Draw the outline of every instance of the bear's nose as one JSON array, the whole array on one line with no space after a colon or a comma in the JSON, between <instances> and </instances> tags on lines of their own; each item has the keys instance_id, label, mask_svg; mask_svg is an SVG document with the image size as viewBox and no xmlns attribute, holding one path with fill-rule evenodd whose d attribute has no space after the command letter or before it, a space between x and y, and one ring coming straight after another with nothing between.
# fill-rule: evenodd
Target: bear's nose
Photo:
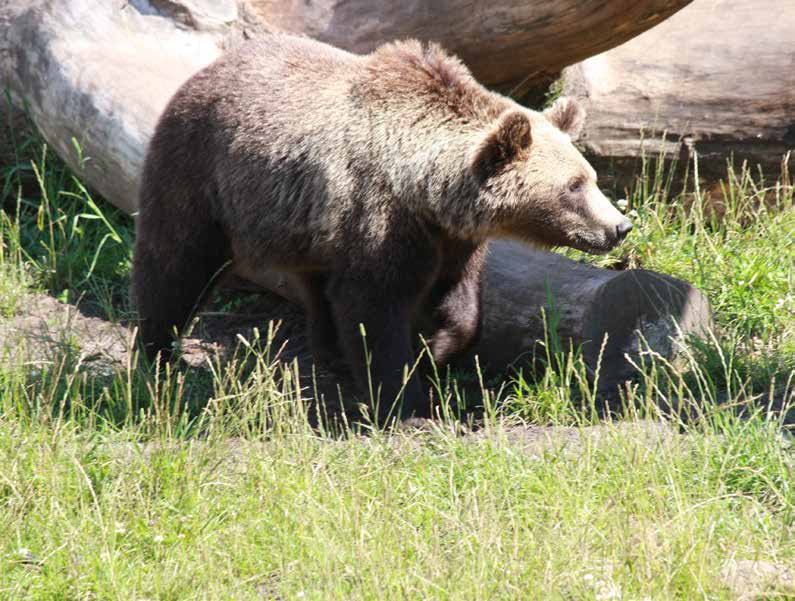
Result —
<instances>
[{"instance_id":1,"label":"bear's nose","mask_svg":"<svg viewBox=\"0 0 795 601\"><path fill-rule=\"evenodd\" d=\"M616 226L616 235L619 242L624 240L633 227L632 222L628 219L624 218L621 223Z\"/></svg>"}]
</instances>

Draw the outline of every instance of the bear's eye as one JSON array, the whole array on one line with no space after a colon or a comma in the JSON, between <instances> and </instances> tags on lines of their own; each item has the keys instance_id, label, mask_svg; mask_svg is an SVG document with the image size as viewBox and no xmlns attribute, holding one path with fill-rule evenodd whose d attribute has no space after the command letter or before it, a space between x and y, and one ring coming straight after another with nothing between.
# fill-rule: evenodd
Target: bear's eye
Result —
<instances>
[{"instance_id":1,"label":"bear's eye","mask_svg":"<svg viewBox=\"0 0 795 601\"><path fill-rule=\"evenodd\" d=\"M580 178L575 178L570 182L569 187L569 191L573 193L579 192L584 184Z\"/></svg>"}]
</instances>

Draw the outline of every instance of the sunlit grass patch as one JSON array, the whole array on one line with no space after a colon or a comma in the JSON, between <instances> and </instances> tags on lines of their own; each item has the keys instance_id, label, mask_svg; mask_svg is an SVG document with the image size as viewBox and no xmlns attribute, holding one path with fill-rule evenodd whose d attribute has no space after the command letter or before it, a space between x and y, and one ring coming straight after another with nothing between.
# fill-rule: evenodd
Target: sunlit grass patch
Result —
<instances>
[{"instance_id":1,"label":"sunlit grass patch","mask_svg":"<svg viewBox=\"0 0 795 601\"><path fill-rule=\"evenodd\" d=\"M697 186L695 177L687 178L681 189L674 186L673 167L667 169L661 159L644 159L641 176L636 186L629 191L627 211L631 212L635 227L623 245L605 257L593 258L574 251L566 251L573 257L605 266L619 264L626 268L651 269L686 280L705 293L712 306L716 329L714 338L691 342L696 365L709 381L714 399L720 391L737 391L742 380L747 398L768 393L771 387L782 390L795 371L795 262L795 218L794 191L785 162L779 181L766 182L747 167L728 167L725 181L708 192Z\"/></svg>"},{"instance_id":2,"label":"sunlit grass patch","mask_svg":"<svg viewBox=\"0 0 795 601\"><path fill-rule=\"evenodd\" d=\"M258 365L246 379L218 383L196 429L175 427L183 410L168 402L121 425L86 420L90 407L57 416L46 410L47 387L41 387L41 402L24 406L5 402L0 412L0 492L5 500L2 518L9 535L0 544L0 592L24 598L70 597L183 598L203 597L348 599L385 598L610 598L728 598L720 576L722 565L731 558L754 558L786 563L794 560L792 456L776 422L762 412L742 421L728 412L713 411L696 424L632 423L632 413L598 425L555 430L534 438L497 420L489 422L485 432L462 437L441 430L422 434L330 435L308 426L305 414L285 402L290 390L262 349ZM92 402L81 382L73 388L72 406Z\"/></svg>"},{"instance_id":3,"label":"sunlit grass patch","mask_svg":"<svg viewBox=\"0 0 795 601\"><path fill-rule=\"evenodd\" d=\"M0 229L0 315L7 318L15 313L25 295L28 291L32 282L26 262L22 260L18 240L14 237L15 231L13 227L7 226ZM6 220L5 215L0 215L0 219Z\"/></svg>"}]
</instances>

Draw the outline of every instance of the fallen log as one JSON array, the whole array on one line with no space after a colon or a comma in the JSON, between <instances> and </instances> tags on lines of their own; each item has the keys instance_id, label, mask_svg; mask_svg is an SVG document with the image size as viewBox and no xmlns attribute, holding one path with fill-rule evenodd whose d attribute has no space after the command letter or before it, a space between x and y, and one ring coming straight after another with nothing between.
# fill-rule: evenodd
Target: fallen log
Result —
<instances>
[{"instance_id":1,"label":"fallen log","mask_svg":"<svg viewBox=\"0 0 795 601\"><path fill-rule=\"evenodd\" d=\"M135 211L140 172L147 143L159 115L172 93L187 77L214 59L229 40L229 28L240 7L231 0L215 3L164 1L103 3L75 0L68 2L10 2L0 9L0 71L16 98L27 100L29 113L44 136L91 187L129 214ZM639 330L652 348L667 358L672 355L673 320L679 323L682 333L701 332L709 326L709 305L702 295L687 283L647 271L612 272L577 263L560 256L499 241L491 246L482 294L483 304L482 336L475 350L484 364L502 368L525 357L545 335L540 308L556 319L556 333L563 345L582 345L585 359L595 370L605 332L609 337L602 354L600 383L608 387L626 378L633 372L623 353L635 354L638 350ZM286 298L297 298L288 281L275 273L259 284ZM78 142L87 161L79 161L73 141ZM164 3L171 7L167 17L156 8ZM631 4L655 6L657 2Z\"/></svg>"},{"instance_id":2,"label":"fallen log","mask_svg":"<svg viewBox=\"0 0 795 601\"><path fill-rule=\"evenodd\" d=\"M691 0L589 0L556 0L552 3L523 0L500 0L496 2L473 2L469 0L402 1L386 0L351 0L344 2L333 0L246 0L249 9L273 27L292 32L304 33L333 45L357 52L368 52L385 40L410 37L438 42L461 57L480 81L486 84L510 89L520 81L559 71L566 66L620 44L661 22L688 4Z\"/></svg>"},{"instance_id":3,"label":"fallen log","mask_svg":"<svg viewBox=\"0 0 795 601\"><path fill-rule=\"evenodd\" d=\"M581 142L588 154L633 170L642 152L654 157L661 152L668 159L686 159L698 153L700 175L710 182L726 176L726 158L733 154L737 166L745 159L752 165L759 164L773 179L780 174L782 155L795 148L795 49L792 25L795 21L795 3L791 0L770 0L762 5L754 0L695 1L664 23L622 45L564 70L564 93L580 98L589 115Z\"/></svg>"}]
</instances>

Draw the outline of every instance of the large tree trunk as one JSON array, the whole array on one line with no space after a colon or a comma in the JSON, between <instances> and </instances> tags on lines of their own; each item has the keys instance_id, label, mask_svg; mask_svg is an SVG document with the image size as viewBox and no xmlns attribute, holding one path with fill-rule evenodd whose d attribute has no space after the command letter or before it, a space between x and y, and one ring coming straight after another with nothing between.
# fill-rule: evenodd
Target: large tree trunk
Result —
<instances>
[{"instance_id":1,"label":"large tree trunk","mask_svg":"<svg viewBox=\"0 0 795 601\"><path fill-rule=\"evenodd\" d=\"M269 24L288 31L304 33L339 47L359 52L368 52L385 40L410 37L439 42L462 58L482 83L509 88L526 78L559 71L566 66L620 44L657 24L688 4L692 0L557 0L553 1L503 0L476 2L469 0L353 0L342 2L331 0L247 0L251 10Z\"/></svg>"},{"instance_id":2,"label":"large tree trunk","mask_svg":"<svg viewBox=\"0 0 795 601\"><path fill-rule=\"evenodd\" d=\"M128 213L135 212L140 172L148 139L168 98L187 77L216 57L225 43L260 27L250 16L254 8L290 29L305 30L340 44L349 34L348 47L367 48L379 39L412 34L441 38L459 51L467 49L480 77L495 84L547 66L557 67L621 40L646 27L687 2L593 2L576 11L572 2L528 4L507 0L492 2L488 18L451 0L433 6L444 11L434 17L427 6L421 13L436 30L418 30L420 19L389 3L284 3L276 13L274 3L254 2L253 8L232 1L168 0L97 2L88 0L23 2L11 0L0 11L0 62L4 78L17 98L27 100L32 118L46 138L91 187ZM623 355L638 351L638 327L655 350L671 356L672 319L679 322L684 333L699 331L710 324L706 299L686 283L646 271L614 272L584 266L557 255L535 251L508 243L495 243L491 248L483 290L482 336L476 350L484 363L501 368L533 351L537 340L545 338L539 309L547 306L547 314L559 318L557 333L563 343L583 344L586 360L594 368L605 332L609 337L602 366L601 383L610 386L632 373ZM268 288L288 298L296 298L286 279L275 273L266 281ZM328 6L330 21L321 28L313 15L327 14L316 7ZM86 161L79 165L73 139L80 144ZM532 55L504 60L506 51ZM371 22L377 6L383 13L380 23ZM354 37L351 23L361 23L360 37ZM361 13L348 14L348 5L361 7ZM618 4L627 9L620 18L615 14ZM575 35L585 36L589 41L574 44ZM643 23L632 23L638 15L648 15Z\"/></svg>"},{"instance_id":3,"label":"large tree trunk","mask_svg":"<svg viewBox=\"0 0 795 601\"><path fill-rule=\"evenodd\" d=\"M633 165L642 150L653 156L662 151L667 158L689 158L695 149L700 160L701 174L710 180L726 175L726 159L733 153L738 164L746 159L753 164L759 163L771 175L777 175L784 154L795 147L795 0L771 0L761 3L756 0L698 0L656 28L619 47L589 59L564 71L565 93L579 97L589 111L582 142L590 155Z\"/></svg>"}]
</instances>

